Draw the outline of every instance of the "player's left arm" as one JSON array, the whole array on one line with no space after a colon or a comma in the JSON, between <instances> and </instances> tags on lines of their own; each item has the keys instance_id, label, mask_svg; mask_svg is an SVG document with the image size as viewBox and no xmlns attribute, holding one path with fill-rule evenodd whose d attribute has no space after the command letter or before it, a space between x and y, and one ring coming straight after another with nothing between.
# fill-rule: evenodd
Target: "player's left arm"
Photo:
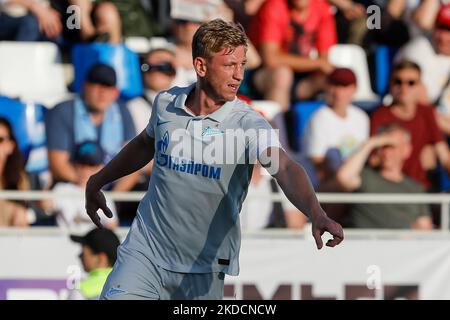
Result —
<instances>
[{"instance_id":1,"label":"player's left arm","mask_svg":"<svg viewBox=\"0 0 450 320\"><path fill-rule=\"evenodd\" d=\"M309 217L312 224L312 233L318 249L322 249L323 243L321 237L326 230L334 237L325 244L331 248L339 244L344 238L343 230L340 224L329 218L321 207L319 203L309 178L306 173L303 167L292 160L289 157L283 149L278 147L269 147L263 153L265 158L260 160L262 166L268 169L269 173L275 178L289 200L302 212Z\"/></svg>"}]
</instances>

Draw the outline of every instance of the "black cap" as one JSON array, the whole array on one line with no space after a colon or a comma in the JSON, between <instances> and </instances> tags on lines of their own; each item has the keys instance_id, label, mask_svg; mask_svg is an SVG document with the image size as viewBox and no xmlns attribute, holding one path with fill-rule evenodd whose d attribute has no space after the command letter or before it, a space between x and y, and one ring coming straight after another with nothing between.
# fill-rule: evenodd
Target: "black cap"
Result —
<instances>
[{"instance_id":1,"label":"black cap","mask_svg":"<svg viewBox=\"0 0 450 320\"><path fill-rule=\"evenodd\" d=\"M104 164L106 154L102 148L97 142L93 141L86 141L76 146L75 155L73 161L75 163L93 166L101 165Z\"/></svg>"},{"instance_id":2,"label":"black cap","mask_svg":"<svg viewBox=\"0 0 450 320\"><path fill-rule=\"evenodd\" d=\"M116 73L114 69L110 66L106 64L101 63L97 63L91 66L87 74L85 81L90 83L101 84L107 86L116 86L117 81L116 77Z\"/></svg>"},{"instance_id":3,"label":"black cap","mask_svg":"<svg viewBox=\"0 0 450 320\"><path fill-rule=\"evenodd\" d=\"M71 240L80 244L88 246L94 253L105 253L107 256L111 265L116 261L117 255L117 249L120 244L120 240L113 231L105 228L99 229L97 228L90 231L84 236L70 235Z\"/></svg>"}]
</instances>

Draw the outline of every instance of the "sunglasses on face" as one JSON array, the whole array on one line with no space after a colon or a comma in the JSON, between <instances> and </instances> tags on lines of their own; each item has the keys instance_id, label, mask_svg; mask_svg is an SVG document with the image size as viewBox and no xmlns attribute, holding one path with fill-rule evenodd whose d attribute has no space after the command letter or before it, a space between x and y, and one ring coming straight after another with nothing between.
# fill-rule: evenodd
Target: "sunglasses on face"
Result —
<instances>
[{"instance_id":1,"label":"sunglasses on face","mask_svg":"<svg viewBox=\"0 0 450 320\"><path fill-rule=\"evenodd\" d=\"M393 83L396 86L400 86L404 84L409 85L407 86L411 87L417 84L418 82L418 80L414 80L410 79L411 80L405 80L398 78L394 78Z\"/></svg>"},{"instance_id":2,"label":"sunglasses on face","mask_svg":"<svg viewBox=\"0 0 450 320\"><path fill-rule=\"evenodd\" d=\"M172 64L168 62L163 62L165 63L155 64L151 64L143 63L141 67L141 71L145 73L150 72L161 72L166 74L172 76L176 74L176 70Z\"/></svg>"},{"instance_id":3,"label":"sunglasses on face","mask_svg":"<svg viewBox=\"0 0 450 320\"><path fill-rule=\"evenodd\" d=\"M1 136L0 137L0 144L2 144L2 143L10 140L10 138L9 137Z\"/></svg>"}]
</instances>

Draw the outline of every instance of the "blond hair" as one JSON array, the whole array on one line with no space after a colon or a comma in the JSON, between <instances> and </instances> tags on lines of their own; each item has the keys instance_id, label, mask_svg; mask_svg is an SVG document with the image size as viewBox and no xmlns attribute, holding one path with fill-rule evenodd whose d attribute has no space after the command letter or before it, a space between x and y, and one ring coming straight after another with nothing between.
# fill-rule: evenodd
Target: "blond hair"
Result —
<instances>
[{"instance_id":1,"label":"blond hair","mask_svg":"<svg viewBox=\"0 0 450 320\"><path fill-rule=\"evenodd\" d=\"M245 46L247 49L248 43L248 39L243 28L240 24L225 21L221 19L215 19L201 25L194 35L192 45L192 52L193 58L199 57L210 58L213 54L225 49L233 50L239 46Z\"/></svg>"}]
</instances>

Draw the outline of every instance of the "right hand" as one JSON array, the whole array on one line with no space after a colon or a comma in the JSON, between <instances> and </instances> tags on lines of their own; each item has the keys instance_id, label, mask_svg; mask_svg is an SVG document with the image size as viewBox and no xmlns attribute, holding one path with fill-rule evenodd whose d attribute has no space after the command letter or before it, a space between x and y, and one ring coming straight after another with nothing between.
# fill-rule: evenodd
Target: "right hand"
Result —
<instances>
[{"instance_id":1,"label":"right hand","mask_svg":"<svg viewBox=\"0 0 450 320\"><path fill-rule=\"evenodd\" d=\"M322 58L318 58L319 66L319 70L323 73L327 75L331 73L335 68L335 66L334 66L327 61L326 59Z\"/></svg>"},{"instance_id":2,"label":"right hand","mask_svg":"<svg viewBox=\"0 0 450 320\"><path fill-rule=\"evenodd\" d=\"M62 25L60 15L56 10L39 5L34 8L33 12L36 16L38 20L39 24L40 31L46 36L51 39L57 37L62 31Z\"/></svg>"},{"instance_id":3,"label":"right hand","mask_svg":"<svg viewBox=\"0 0 450 320\"><path fill-rule=\"evenodd\" d=\"M85 207L86 211L90 218L93 222L98 228L104 228L100 221L100 218L98 214L98 210L101 209L108 218L112 218L113 216L112 212L108 207L106 203L106 199L104 195L96 185L94 176L91 176L87 183L86 187L85 196Z\"/></svg>"}]
</instances>

